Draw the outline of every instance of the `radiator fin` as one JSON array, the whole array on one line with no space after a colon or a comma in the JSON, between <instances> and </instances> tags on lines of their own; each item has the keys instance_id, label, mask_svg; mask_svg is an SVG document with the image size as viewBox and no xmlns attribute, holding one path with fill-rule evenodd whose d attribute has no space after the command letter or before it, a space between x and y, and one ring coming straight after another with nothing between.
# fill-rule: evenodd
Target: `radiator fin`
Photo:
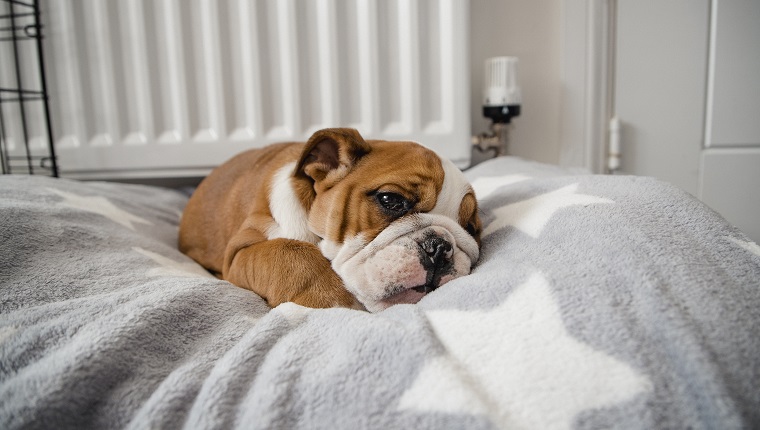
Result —
<instances>
[{"instance_id":1,"label":"radiator fin","mask_svg":"<svg viewBox=\"0 0 760 430\"><path fill-rule=\"evenodd\" d=\"M320 127L353 126L370 138L417 140L463 166L469 162L469 96L467 76L467 3L457 0L164 0L83 0L70 2L49 1L43 15L50 36L46 39L54 131L63 176L166 176L205 171L242 150L284 140L303 140Z\"/></svg>"}]
</instances>

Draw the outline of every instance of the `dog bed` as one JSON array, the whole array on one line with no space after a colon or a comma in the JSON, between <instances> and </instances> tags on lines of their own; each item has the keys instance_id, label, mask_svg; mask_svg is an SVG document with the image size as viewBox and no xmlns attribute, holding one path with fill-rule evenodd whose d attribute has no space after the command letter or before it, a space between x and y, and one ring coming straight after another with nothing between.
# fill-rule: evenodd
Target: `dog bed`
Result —
<instances>
[{"instance_id":1,"label":"dog bed","mask_svg":"<svg viewBox=\"0 0 760 430\"><path fill-rule=\"evenodd\" d=\"M177 226L187 197L177 191L155 187L22 176L0 176L0 428L194 428L485 429L496 428L581 429L606 428L753 428L760 424L760 247L695 198L666 183L643 177L589 175L508 157L491 160L465 172L477 190L485 226L481 259L471 275L450 282L414 305L398 305L376 314L346 309L310 309L287 303L271 310L257 295L213 277L177 250Z\"/></svg>"}]
</instances>

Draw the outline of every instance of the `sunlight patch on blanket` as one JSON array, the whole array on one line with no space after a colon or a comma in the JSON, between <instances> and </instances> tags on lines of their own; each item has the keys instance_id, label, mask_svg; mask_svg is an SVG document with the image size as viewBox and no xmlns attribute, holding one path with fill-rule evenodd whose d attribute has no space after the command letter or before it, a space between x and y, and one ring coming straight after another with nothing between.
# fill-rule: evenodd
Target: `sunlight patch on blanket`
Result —
<instances>
[{"instance_id":1,"label":"sunlight patch on blanket","mask_svg":"<svg viewBox=\"0 0 760 430\"><path fill-rule=\"evenodd\" d=\"M560 209L571 206L579 205L586 206L592 204L611 204L615 201L594 196L577 193L578 182L541 195L497 208L493 212L495 220L490 223L483 232L483 238L507 226L512 226L534 238L538 237L554 214Z\"/></svg>"},{"instance_id":2,"label":"sunlight patch on blanket","mask_svg":"<svg viewBox=\"0 0 760 430\"><path fill-rule=\"evenodd\" d=\"M197 263L191 261L185 262L178 262L166 257L139 247L132 247L134 251L143 255L151 259L161 266L149 269L145 275L149 277L201 277L217 279Z\"/></svg>"},{"instance_id":3,"label":"sunlight patch on blanket","mask_svg":"<svg viewBox=\"0 0 760 430\"><path fill-rule=\"evenodd\" d=\"M475 415L484 414L496 424L505 428L539 428L570 429L577 414L590 409L614 406L653 389L650 379L630 366L573 338L565 329L560 309L544 276L538 272L513 291L499 307L485 311L434 310L426 313L436 334L449 353L447 358L457 363L461 371L456 372L441 364L442 357L430 359L400 401L400 409L457 414L467 413ZM485 401L472 404L473 392ZM460 387L470 385L464 394ZM472 381L467 384L449 381ZM460 401L462 397L469 398L469 402Z\"/></svg>"},{"instance_id":4,"label":"sunlight patch on blanket","mask_svg":"<svg viewBox=\"0 0 760 430\"><path fill-rule=\"evenodd\" d=\"M133 223L139 223L153 225L150 221L130 213L117 207L106 198L98 196L82 196L52 188L47 189L65 199L59 203L63 206L101 215L134 231L135 229Z\"/></svg>"}]
</instances>

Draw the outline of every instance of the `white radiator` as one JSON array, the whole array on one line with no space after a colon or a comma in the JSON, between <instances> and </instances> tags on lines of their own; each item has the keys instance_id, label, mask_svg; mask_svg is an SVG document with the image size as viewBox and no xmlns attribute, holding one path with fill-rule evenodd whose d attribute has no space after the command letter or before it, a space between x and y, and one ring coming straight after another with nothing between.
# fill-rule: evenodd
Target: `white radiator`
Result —
<instances>
[{"instance_id":1,"label":"white radiator","mask_svg":"<svg viewBox=\"0 0 760 430\"><path fill-rule=\"evenodd\" d=\"M279 141L305 140L318 128L350 125L369 138L414 140L425 144L464 168L470 160L468 57L468 2L459 0L110 0L49 0L43 3L47 68L55 142L63 177L161 177L202 175L237 152Z\"/></svg>"}]
</instances>

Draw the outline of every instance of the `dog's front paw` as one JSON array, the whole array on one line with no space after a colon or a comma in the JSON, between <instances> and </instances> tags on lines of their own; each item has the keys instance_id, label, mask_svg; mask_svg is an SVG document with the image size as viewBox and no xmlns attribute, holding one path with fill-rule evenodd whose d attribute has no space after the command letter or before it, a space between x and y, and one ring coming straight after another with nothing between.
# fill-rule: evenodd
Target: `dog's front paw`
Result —
<instances>
[{"instance_id":1,"label":"dog's front paw","mask_svg":"<svg viewBox=\"0 0 760 430\"><path fill-rule=\"evenodd\" d=\"M334 272L329 261L322 254L316 245L298 240L278 238L254 243L238 249L232 258L229 268L224 274L224 278L236 285L253 291L265 299L272 308L282 303L293 302L304 306L316 308L345 307L363 309L352 294L347 291L341 278Z\"/></svg>"},{"instance_id":2,"label":"dog's front paw","mask_svg":"<svg viewBox=\"0 0 760 430\"><path fill-rule=\"evenodd\" d=\"M325 258L326 265L317 265L321 267L312 267L308 270L314 272L311 279L306 280L305 285L302 286L301 292L294 296L290 301L308 307L319 308L342 307L365 310L352 294L347 291L343 282L339 276L330 267L329 262Z\"/></svg>"}]
</instances>

